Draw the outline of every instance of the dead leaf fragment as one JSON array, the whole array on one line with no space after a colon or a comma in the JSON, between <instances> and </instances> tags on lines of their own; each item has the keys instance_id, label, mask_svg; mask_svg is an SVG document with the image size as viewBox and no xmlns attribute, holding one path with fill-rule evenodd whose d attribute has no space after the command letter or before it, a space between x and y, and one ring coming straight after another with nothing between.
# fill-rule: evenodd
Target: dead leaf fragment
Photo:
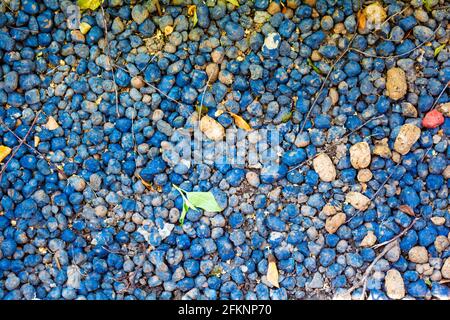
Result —
<instances>
[{"instance_id":1,"label":"dead leaf fragment","mask_svg":"<svg viewBox=\"0 0 450 320\"><path fill-rule=\"evenodd\" d=\"M366 20L365 27L367 27L370 29L376 29L376 30L381 28L381 24L386 20L387 16L386 12L382 5L378 2L375 2L371 4L364 8L363 14L364 14Z\"/></svg>"},{"instance_id":2,"label":"dead leaf fragment","mask_svg":"<svg viewBox=\"0 0 450 320\"><path fill-rule=\"evenodd\" d=\"M271 254L269 254L268 258L268 262L267 279L272 285L278 288L279 288L279 276L276 264L276 260L274 256Z\"/></svg>"},{"instance_id":3,"label":"dead leaf fragment","mask_svg":"<svg viewBox=\"0 0 450 320\"><path fill-rule=\"evenodd\" d=\"M361 30L365 30L366 26L366 22L367 20L365 14L361 11L360 10L357 14L358 24L358 29Z\"/></svg>"},{"instance_id":4,"label":"dead leaf fragment","mask_svg":"<svg viewBox=\"0 0 450 320\"><path fill-rule=\"evenodd\" d=\"M148 189L152 191L154 191L155 190L152 185L152 184L146 181L138 174L135 175L140 179L142 184Z\"/></svg>"},{"instance_id":5,"label":"dead leaf fragment","mask_svg":"<svg viewBox=\"0 0 450 320\"><path fill-rule=\"evenodd\" d=\"M399 205L399 210L402 212L415 217L415 214L413 210L410 206L406 205L401 205L400 207Z\"/></svg>"},{"instance_id":6,"label":"dead leaf fragment","mask_svg":"<svg viewBox=\"0 0 450 320\"><path fill-rule=\"evenodd\" d=\"M47 129L51 131L56 129L60 126L59 125L56 121L52 116L49 116L49 118L47 122L47 123L43 126Z\"/></svg>"},{"instance_id":7,"label":"dead leaf fragment","mask_svg":"<svg viewBox=\"0 0 450 320\"><path fill-rule=\"evenodd\" d=\"M234 113L230 112L228 113L232 116L237 127L247 131L251 131L252 129L250 125L240 116Z\"/></svg>"},{"instance_id":8,"label":"dead leaf fragment","mask_svg":"<svg viewBox=\"0 0 450 320\"><path fill-rule=\"evenodd\" d=\"M11 152L11 148L2 145L1 147L0 145L0 164Z\"/></svg>"}]
</instances>

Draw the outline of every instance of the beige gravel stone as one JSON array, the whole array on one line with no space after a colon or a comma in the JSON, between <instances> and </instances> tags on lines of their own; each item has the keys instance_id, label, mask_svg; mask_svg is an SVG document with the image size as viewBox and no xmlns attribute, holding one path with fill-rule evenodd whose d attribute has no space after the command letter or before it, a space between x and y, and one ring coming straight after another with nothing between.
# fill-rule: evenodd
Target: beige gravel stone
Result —
<instances>
[{"instance_id":1,"label":"beige gravel stone","mask_svg":"<svg viewBox=\"0 0 450 320\"><path fill-rule=\"evenodd\" d=\"M446 179L450 179L450 165L448 165L445 169L443 173L444 178Z\"/></svg>"},{"instance_id":2,"label":"beige gravel stone","mask_svg":"<svg viewBox=\"0 0 450 320\"><path fill-rule=\"evenodd\" d=\"M442 276L447 279L450 279L450 258L447 258L444 263L442 267L441 272Z\"/></svg>"},{"instance_id":3,"label":"beige gravel stone","mask_svg":"<svg viewBox=\"0 0 450 320\"><path fill-rule=\"evenodd\" d=\"M209 83L211 83L215 82L218 78L219 72L219 66L215 63L209 63L206 68L205 70L207 74L209 79Z\"/></svg>"},{"instance_id":4,"label":"beige gravel stone","mask_svg":"<svg viewBox=\"0 0 450 320\"><path fill-rule=\"evenodd\" d=\"M400 130L394 144L394 150L403 155L407 154L410 150L413 144L419 139L421 132L420 128L412 124L404 124L400 129Z\"/></svg>"},{"instance_id":5,"label":"beige gravel stone","mask_svg":"<svg viewBox=\"0 0 450 320\"><path fill-rule=\"evenodd\" d=\"M336 214L336 212L337 212L335 207L330 204L328 204L323 207L321 212L328 216L331 216Z\"/></svg>"},{"instance_id":6,"label":"beige gravel stone","mask_svg":"<svg viewBox=\"0 0 450 320\"><path fill-rule=\"evenodd\" d=\"M139 89L140 89L144 86L144 82L141 76L136 76L131 79L131 84L134 88Z\"/></svg>"},{"instance_id":7,"label":"beige gravel stone","mask_svg":"<svg viewBox=\"0 0 450 320\"><path fill-rule=\"evenodd\" d=\"M405 287L403 279L399 271L395 269L390 269L387 273L385 279L385 284L386 294L387 294L389 298L394 299L396 300L401 299L405 296Z\"/></svg>"},{"instance_id":8,"label":"beige gravel stone","mask_svg":"<svg viewBox=\"0 0 450 320\"><path fill-rule=\"evenodd\" d=\"M434 224L438 226L441 226L445 224L446 220L444 217L432 217L431 220L433 223Z\"/></svg>"},{"instance_id":9,"label":"beige gravel stone","mask_svg":"<svg viewBox=\"0 0 450 320\"><path fill-rule=\"evenodd\" d=\"M442 104L436 109L440 112L446 117L450 117L450 102L448 102L443 104Z\"/></svg>"},{"instance_id":10,"label":"beige gravel stone","mask_svg":"<svg viewBox=\"0 0 450 320\"><path fill-rule=\"evenodd\" d=\"M339 100L339 95L336 89L334 88L330 88L329 92L329 96L331 100L331 103L333 106L337 104Z\"/></svg>"},{"instance_id":11,"label":"beige gravel stone","mask_svg":"<svg viewBox=\"0 0 450 320\"><path fill-rule=\"evenodd\" d=\"M417 110L412 104L408 102L404 102L403 104L402 102L402 115L406 117L415 118L417 118L418 114Z\"/></svg>"},{"instance_id":12,"label":"beige gravel stone","mask_svg":"<svg viewBox=\"0 0 450 320\"><path fill-rule=\"evenodd\" d=\"M219 141L222 140L225 135L225 131L223 126L215 120L212 118L206 115L207 116L203 116L200 122L200 130L210 139L215 141Z\"/></svg>"},{"instance_id":13,"label":"beige gravel stone","mask_svg":"<svg viewBox=\"0 0 450 320\"><path fill-rule=\"evenodd\" d=\"M388 70L387 74L386 89L387 87L388 96L393 100L398 100L402 98L406 95L407 91L407 87L406 76L405 72L399 68L393 68Z\"/></svg>"},{"instance_id":14,"label":"beige gravel stone","mask_svg":"<svg viewBox=\"0 0 450 320\"><path fill-rule=\"evenodd\" d=\"M366 168L370 165L371 159L371 153L369 144L366 142L358 142L350 147L350 159L352 166L356 169L361 169Z\"/></svg>"},{"instance_id":15,"label":"beige gravel stone","mask_svg":"<svg viewBox=\"0 0 450 320\"><path fill-rule=\"evenodd\" d=\"M371 180L373 176L372 172L368 169L362 169L358 171L358 173L357 178L359 182L367 182Z\"/></svg>"},{"instance_id":16,"label":"beige gravel stone","mask_svg":"<svg viewBox=\"0 0 450 320\"><path fill-rule=\"evenodd\" d=\"M272 1L272 3L271 1L267 10L268 13L272 15L273 15L281 11L281 8L278 2Z\"/></svg>"},{"instance_id":17,"label":"beige gravel stone","mask_svg":"<svg viewBox=\"0 0 450 320\"><path fill-rule=\"evenodd\" d=\"M335 180L336 176L336 170L334 165L330 158L327 154L323 153L317 156L313 161L313 167L316 172L319 176L322 181L326 182L330 182Z\"/></svg>"},{"instance_id":18,"label":"beige gravel stone","mask_svg":"<svg viewBox=\"0 0 450 320\"><path fill-rule=\"evenodd\" d=\"M375 235L373 231L368 231L367 235L364 237L360 244L361 247L369 247L373 246L376 242L377 241L377 237Z\"/></svg>"},{"instance_id":19,"label":"beige gravel stone","mask_svg":"<svg viewBox=\"0 0 450 320\"><path fill-rule=\"evenodd\" d=\"M349 192L346 196L346 202L350 203L353 207L361 211L365 211L370 205L371 202L369 198L358 192Z\"/></svg>"},{"instance_id":20,"label":"beige gravel stone","mask_svg":"<svg viewBox=\"0 0 450 320\"><path fill-rule=\"evenodd\" d=\"M435 247L438 252L442 252L446 249L447 249L450 244L450 241L446 236L440 235L438 236L437 236L434 242Z\"/></svg>"},{"instance_id":21,"label":"beige gravel stone","mask_svg":"<svg viewBox=\"0 0 450 320\"><path fill-rule=\"evenodd\" d=\"M373 154L374 154L386 159L391 158L392 154L392 153L388 145L388 141L387 138L384 138L384 139L377 141L375 141L375 145L374 147Z\"/></svg>"},{"instance_id":22,"label":"beige gravel stone","mask_svg":"<svg viewBox=\"0 0 450 320\"><path fill-rule=\"evenodd\" d=\"M426 248L422 246L416 246L412 248L411 248L409 252L408 253L408 257L411 262L416 263L421 263L419 264L427 263L428 261L428 253Z\"/></svg>"},{"instance_id":23,"label":"beige gravel stone","mask_svg":"<svg viewBox=\"0 0 450 320\"><path fill-rule=\"evenodd\" d=\"M346 219L346 217L345 213L341 212L338 213L326 219L325 228L328 233L332 234L336 232L341 225L345 223Z\"/></svg>"}]
</instances>

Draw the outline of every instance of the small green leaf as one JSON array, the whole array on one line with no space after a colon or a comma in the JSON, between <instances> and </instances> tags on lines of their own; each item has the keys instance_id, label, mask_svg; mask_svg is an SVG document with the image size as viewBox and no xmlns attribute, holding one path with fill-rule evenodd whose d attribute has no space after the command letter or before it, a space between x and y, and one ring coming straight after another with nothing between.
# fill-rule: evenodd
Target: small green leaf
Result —
<instances>
[{"instance_id":1,"label":"small green leaf","mask_svg":"<svg viewBox=\"0 0 450 320\"><path fill-rule=\"evenodd\" d=\"M179 219L180 224L183 225L184 221L184 219L189 209L189 208L197 211L198 209L187 199L185 195L187 192L184 190L173 184L171 185L179 192L183 199L183 205L182 212Z\"/></svg>"},{"instance_id":2,"label":"small green leaf","mask_svg":"<svg viewBox=\"0 0 450 320\"><path fill-rule=\"evenodd\" d=\"M238 1L239 0L227 0L227 1L237 7L241 6L240 5Z\"/></svg>"},{"instance_id":3,"label":"small green leaf","mask_svg":"<svg viewBox=\"0 0 450 320\"><path fill-rule=\"evenodd\" d=\"M432 283L430 279L425 279L425 283L429 286L431 287L432 285Z\"/></svg>"},{"instance_id":4,"label":"small green leaf","mask_svg":"<svg viewBox=\"0 0 450 320\"><path fill-rule=\"evenodd\" d=\"M189 209L188 205L184 202L183 201L183 205L182 212L179 219L180 224L182 225L184 224L184 220L187 213Z\"/></svg>"},{"instance_id":5,"label":"small green leaf","mask_svg":"<svg viewBox=\"0 0 450 320\"><path fill-rule=\"evenodd\" d=\"M104 0L77 0L77 3L81 10L91 9L89 10L95 10L102 4Z\"/></svg>"},{"instance_id":6,"label":"small green leaf","mask_svg":"<svg viewBox=\"0 0 450 320\"><path fill-rule=\"evenodd\" d=\"M186 195L189 202L196 207L197 207L210 212L219 212L223 210L219 205L211 192L186 192Z\"/></svg>"},{"instance_id":7,"label":"small green leaf","mask_svg":"<svg viewBox=\"0 0 450 320\"><path fill-rule=\"evenodd\" d=\"M427 11L430 12L432 11L432 0L423 0L423 3Z\"/></svg>"},{"instance_id":8,"label":"small green leaf","mask_svg":"<svg viewBox=\"0 0 450 320\"><path fill-rule=\"evenodd\" d=\"M320 75L322 74L322 71L316 66L314 64L310 58L308 58L307 61L308 65L312 68L313 68L314 71Z\"/></svg>"},{"instance_id":9,"label":"small green leaf","mask_svg":"<svg viewBox=\"0 0 450 320\"><path fill-rule=\"evenodd\" d=\"M197 25L198 19L197 14L197 10L195 10L193 16L193 26L195 27Z\"/></svg>"},{"instance_id":10,"label":"small green leaf","mask_svg":"<svg viewBox=\"0 0 450 320\"><path fill-rule=\"evenodd\" d=\"M446 44L442 44L442 45L436 48L434 52L434 57L435 57L445 48Z\"/></svg>"}]
</instances>

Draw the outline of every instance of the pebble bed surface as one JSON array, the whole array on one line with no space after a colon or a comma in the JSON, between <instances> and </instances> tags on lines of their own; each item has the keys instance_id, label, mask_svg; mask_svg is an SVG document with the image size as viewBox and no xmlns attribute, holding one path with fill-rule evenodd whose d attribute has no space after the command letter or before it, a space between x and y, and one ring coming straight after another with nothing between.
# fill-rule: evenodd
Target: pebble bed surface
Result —
<instances>
[{"instance_id":1,"label":"pebble bed surface","mask_svg":"<svg viewBox=\"0 0 450 320\"><path fill-rule=\"evenodd\" d=\"M64 0L2 0L0 8L0 299L259 299L450 299L450 213L449 209L450 135L450 8L448 0L280 0L151 0L147 1L107 0L95 10L79 11L75 2ZM260 148L253 165L224 163L210 151L211 142L224 140L230 129L247 125L249 140ZM185 132L191 132L198 121L203 134L204 162L198 163L183 160L173 147ZM173 184L187 191L210 191L223 211L188 210L183 224L179 223L184 200ZM262 143L258 131L264 129L277 130L281 139Z\"/></svg>"}]
</instances>

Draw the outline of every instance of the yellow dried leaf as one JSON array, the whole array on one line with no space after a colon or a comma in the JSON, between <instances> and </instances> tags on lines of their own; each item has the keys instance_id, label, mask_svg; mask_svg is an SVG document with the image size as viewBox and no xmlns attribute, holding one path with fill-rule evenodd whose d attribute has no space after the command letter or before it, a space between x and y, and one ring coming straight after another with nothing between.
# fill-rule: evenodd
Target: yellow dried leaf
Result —
<instances>
[{"instance_id":1,"label":"yellow dried leaf","mask_svg":"<svg viewBox=\"0 0 450 320\"><path fill-rule=\"evenodd\" d=\"M229 112L230 114L233 118L235 122L236 126L247 131L251 131L252 129L250 125L240 116L231 112Z\"/></svg>"},{"instance_id":2,"label":"yellow dried leaf","mask_svg":"<svg viewBox=\"0 0 450 320\"><path fill-rule=\"evenodd\" d=\"M377 30L381 28L382 23L386 20L387 16L386 12L382 5L378 2L375 2L371 4L364 8L363 13L365 17L367 25L369 28Z\"/></svg>"},{"instance_id":3,"label":"yellow dried leaf","mask_svg":"<svg viewBox=\"0 0 450 320\"><path fill-rule=\"evenodd\" d=\"M51 131L56 129L60 126L59 125L56 121L52 116L50 116L47 122L44 127L49 130Z\"/></svg>"},{"instance_id":4,"label":"yellow dried leaf","mask_svg":"<svg viewBox=\"0 0 450 320\"><path fill-rule=\"evenodd\" d=\"M11 148L2 145L1 147L0 145L0 162L2 162L11 152Z\"/></svg>"},{"instance_id":5,"label":"yellow dried leaf","mask_svg":"<svg viewBox=\"0 0 450 320\"><path fill-rule=\"evenodd\" d=\"M272 285L278 288L279 288L279 276L276 264L276 260L274 256L271 254L269 254L268 258L268 262L267 279Z\"/></svg>"},{"instance_id":6,"label":"yellow dried leaf","mask_svg":"<svg viewBox=\"0 0 450 320\"><path fill-rule=\"evenodd\" d=\"M40 143L40 139L39 136L34 136L34 147L38 147L39 143Z\"/></svg>"},{"instance_id":7,"label":"yellow dried leaf","mask_svg":"<svg viewBox=\"0 0 450 320\"><path fill-rule=\"evenodd\" d=\"M196 6L197 5L190 5L188 8L188 12L187 12L189 16L193 16L193 26L195 27L198 21Z\"/></svg>"},{"instance_id":8,"label":"yellow dried leaf","mask_svg":"<svg viewBox=\"0 0 450 320\"><path fill-rule=\"evenodd\" d=\"M241 6L240 5L238 1L239 0L227 0L227 1L237 7Z\"/></svg>"},{"instance_id":9,"label":"yellow dried leaf","mask_svg":"<svg viewBox=\"0 0 450 320\"><path fill-rule=\"evenodd\" d=\"M82 34L87 34L91 28L91 27L88 23L84 22L81 22L80 25L79 29Z\"/></svg>"}]
</instances>

